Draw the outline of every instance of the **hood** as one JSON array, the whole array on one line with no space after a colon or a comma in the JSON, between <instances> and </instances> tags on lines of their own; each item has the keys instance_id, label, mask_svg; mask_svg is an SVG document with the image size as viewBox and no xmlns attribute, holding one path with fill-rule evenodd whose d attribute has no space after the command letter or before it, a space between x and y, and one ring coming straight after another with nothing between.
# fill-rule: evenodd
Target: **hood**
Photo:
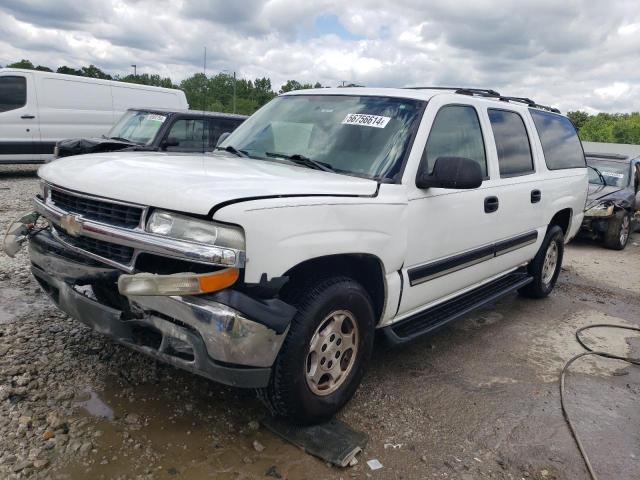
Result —
<instances>
[{"instance_id":1,"label":"hood","mask_svg":"<svg viewBox=\"0 0 640 480\"><path fill-rule=\"evenodd\" d=\"M586 208L589 208L606 199L617 200L620 195L614 195L624 189L616 186L608 186L593 184L589 183L588 188L587 201Z\"/></svg>"},{"instance_id":2,"label":"hood","mask_svg":"<svg viewBox=\"0 0 640 480\"><path fill-rule=\"evenodd\" d=\"M111 153L86 155L81 158L75 157L62 158L41 167L38 172L39 176L47 182L75 191L118 200L189 213L206 215L212 208L221 203L243 198L270 196L333 195L342 196L373 196L377 189L377 181L316 170L270 161L241 158L222 152L195 155L158 152Z\"/></svg>"},{"instance_id":3,"label":"hood","mask_svg":"<svg viewBox=\"0 0 640 480\"><path fill-rule=\"evenodd\" d=\"M132 147L141 147L140 145L133 142L104 138L75 138L62 140L57 142L58 152L59 157L63 157L91 153L114 151Z\"/></svg>"}]
</instances>

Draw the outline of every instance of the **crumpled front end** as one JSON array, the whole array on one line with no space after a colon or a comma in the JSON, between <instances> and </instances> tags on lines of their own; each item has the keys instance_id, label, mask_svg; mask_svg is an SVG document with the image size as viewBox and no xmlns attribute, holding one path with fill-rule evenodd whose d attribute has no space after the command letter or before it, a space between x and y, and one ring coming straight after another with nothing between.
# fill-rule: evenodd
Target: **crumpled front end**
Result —
<instances>
[{"instance_id":1,"label":"crumpled front end","mask_svg":"<svg viewBox=\"0 0 640 480\"><path fill-rule=\"evenodd\" d=\"M35 200L36 209L50 224L45 228L33 228L28 235L32 273L42 287L61 310L118 342L162 361L228 385L257 388L268 385L272 365L286 336L295 308L276 298L255 298L242 291L239 285L199 295L148 295L123 294L122 278L160 278L195 275L190 271L180 272L181 267L193 268L201 278L202 271L225 272L233 268L215 263L232 262L210 255L217 250L182 251L180 242L164 242L152 235L146 235L137 225L125 226L106 223L114 218L118 211L132 217L128 210L107 210L102 206L103 221L87 220L96 205L87 201L86 197L76 196L76 204L66 196L64 202L51 202L51 195ZM196 263L197 255L208 256L210 264ZM235 251L234 266L240 265L244 256ZM77 211L88 207L86 216Z\"/></svg>"}]
</instances>

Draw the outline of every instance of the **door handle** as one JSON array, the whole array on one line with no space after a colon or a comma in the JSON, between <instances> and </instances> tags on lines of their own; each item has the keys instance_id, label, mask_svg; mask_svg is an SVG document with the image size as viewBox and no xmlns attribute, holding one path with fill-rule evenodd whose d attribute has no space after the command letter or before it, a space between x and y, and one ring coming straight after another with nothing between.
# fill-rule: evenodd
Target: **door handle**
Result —
<instances>
[{"instance_id":1,"label":"door handle","mask_svg":"<svg viewBox=\"0 0 640 480\"><path fill-rule=\"evenodd\" d=\"M21 119L34 119L35 117L34 115L26 114L25 114L21 116Z\"/></svg>"},{"instance_id":2,"label":"door handle","mask_svg":"<svg viewBox=\"0 0 640 480\"><path fill-rule=\"evenodd\" d=\"M531 203L536 203L540 202L541 198L541 191L537 189L531 191Z\"/></svg>"},{"instance_id":3,"label":"door handle","mask_svg":"<svg viewBox=\"0 0 640 480\"><path fill-rule=\"evenodd\" d=\"M484 199L484 209L486 213L491 213L497 211L499 207L499 201L498 197L494 196L489 196Z\"/></svg>"}]
</instances>

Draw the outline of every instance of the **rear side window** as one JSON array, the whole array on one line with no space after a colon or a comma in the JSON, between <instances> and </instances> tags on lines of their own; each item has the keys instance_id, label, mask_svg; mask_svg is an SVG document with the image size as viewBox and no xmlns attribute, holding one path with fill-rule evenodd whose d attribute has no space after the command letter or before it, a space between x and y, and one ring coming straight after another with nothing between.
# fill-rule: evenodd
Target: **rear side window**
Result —
<instances>
[{"instance_id":1,"label":"rear side window","mask_svg":"<svg viewBox=\"0 0 640 480\"><path fill-rule=\"evenodd\" d=\"M563 116L531 109L530 111L542 145L546 164L549 170L586 167L583 150L575 129L570 120Z\"/></svg>"},{"instance_id":2,"label":"rear side window","mask_svg":"<svg viewBox=\"0 0 640 480\"><path fill-rule=\"evenodd\" d=\"M518 113L511 111L493 109L489 109L488 113L495 140L497 150L500 173L501 177L505 177L529 174L534 171L532 154L528 136L524 122L522 118Z\"/></svg>"},{"instance_id":3,"label":"rear side window","mask_svg":"<svg viewBox=\"0 0 640 480\"><path fill-rule=\"evenodd\" d=\"M20 108L26 105L27 94L26 91L26 78L19 76L4 76L0 78L0 112L4 112Z\"/></svg>"},{"instance_id":4,"label":"rear side window","mask_svg":"<svg viewBox=\"0 0 640 480\"><path fill-rule=\"evenodd\" d=\"M437 113L429 135L422 159L423 165L426 163L429 173L432 173L436 159L440 157L464 157L475 161L480 165L483 177L487 178L487 168L484 142L478 116L474 107L462 105L449 105L441 108Z\"/></svg>"}]
</instances>

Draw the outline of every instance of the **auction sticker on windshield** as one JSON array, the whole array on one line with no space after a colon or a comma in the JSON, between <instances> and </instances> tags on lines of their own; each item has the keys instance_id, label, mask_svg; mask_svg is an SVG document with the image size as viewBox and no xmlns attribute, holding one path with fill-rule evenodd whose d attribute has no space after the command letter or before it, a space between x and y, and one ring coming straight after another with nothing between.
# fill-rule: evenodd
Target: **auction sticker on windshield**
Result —
<instances>
[{"instance_id":1,"label":"auction sticker on windshield","mask_svg":"<svg viewBox=\"0 0 640 480\"><path fill-rule=\"evenodd\" d=\"M156 121L162 123L164 122L166 117L162 115L154 114L149 114L145 116L148 121Z\"/></svg>"},{"instance_id":2,"label":"auction sticker on windshield","mask_svg":"<svg viewBox=\"0 0 640 480\"><path fill-rule=\"evenodd\" d=\"M358 114L348 113L342 122L342 124L349 125L356 125L373 127L378 128L385 128L387 124L391 118L389 117L374 115L362 114Z\"/></svg>"}]
</instances>

